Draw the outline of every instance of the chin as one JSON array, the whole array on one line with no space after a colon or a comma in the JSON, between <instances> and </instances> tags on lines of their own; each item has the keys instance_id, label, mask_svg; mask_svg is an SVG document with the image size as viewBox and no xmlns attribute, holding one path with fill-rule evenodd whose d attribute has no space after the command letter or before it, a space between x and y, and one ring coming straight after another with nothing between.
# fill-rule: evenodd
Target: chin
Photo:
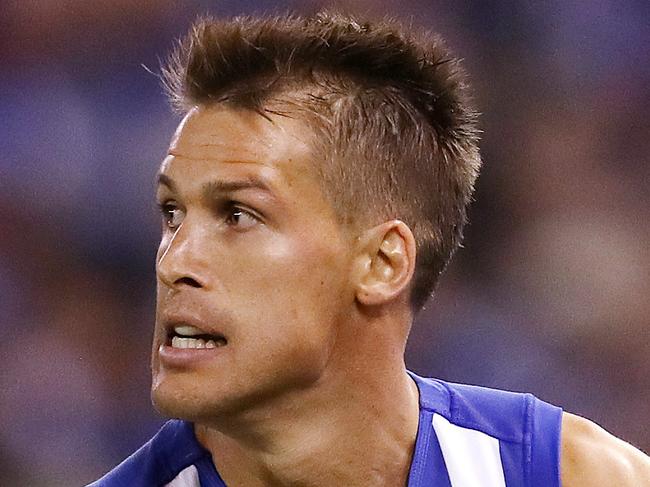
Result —
<instances>
[{"instance_id":1,"label":"chin","mask_svg":"<svg viewBox=\"0 0 650 487\"><path fill-rule=\"evenodd\" d=\"M282 379L277 375L270 377L269 380L256 383L252 380L241 383L229 383L210 381L198 381L165 373L154 375L151 393L152 402L156 410L165 417L182 419L196 423L211 424L228 424L237 418L242 419L249 413L269 406L278 405L276 401L298 390L309 388L314 382L315 377L310 374L305 374L304 370L299 374L294 373Z\"/></svg>"},{"instance_id":2,"label":"chin","mask_svg":"<svg viewBox=\"0 0 650 487\"><path fill-rule=\"evenodd\" d=\"M189 391L181 387L171 387L171 384L160 383L152 387L151 396L153 405L158 412L164 417L181 419L193 422L201 422L205 421L209 418L215 418L225 413L224 409L221 405L227 401L219 401L214 398L210 398L200 395L193 391Z\"/></svg>"},{"instance_id":3,"label":"chin","mask_svg":"<svg viewBox=\"0 0 650 487\"><path fill-rule=\"evenodd\" d=\"M191 420L196 413L197 404L194 398L189 398L182 391L171 389L166 383L159 383L152 386L151 395L152 403L154 407L163 417L170 418L175 418Z\"/></svg>"},{"instance_id":4,"label":"chin","mask_svg":"<svg viewBox=\"0 0 650 487\"><path fill-rule=\"evenodd\" d=\"M224 355L214 363L207 361L192 367L182 368L166 367L159 363L155 354L152 361L152 381L151 396L154 407L165 417L182 419L194 422L226 425L237 420L245 420L252 413L254 418L261 411L266 412L277 407L285 407L287 401L292 402L305 391L317 385L325 370L328 356L321 347L304 347L285 349L274 347L285 352L274 357L272 353L248 354L237 359L232 354Z\"/></svg>"},{"instance_id":5,"label":"chin","mask_svg":"<svg viewBox=\"0 0 650 487\"><path fill-rule=\"evenodd\" d=\"M197 382L191 383L178 377L171 377L167 376L160 380L154 379L151 392L152 403L157 411L165 417L181 419L197 423L216 423L243 413L255 405L257 401L250 392L227 390L214 384L210 386L201 384Z\"/></svg>"}]
</instances>

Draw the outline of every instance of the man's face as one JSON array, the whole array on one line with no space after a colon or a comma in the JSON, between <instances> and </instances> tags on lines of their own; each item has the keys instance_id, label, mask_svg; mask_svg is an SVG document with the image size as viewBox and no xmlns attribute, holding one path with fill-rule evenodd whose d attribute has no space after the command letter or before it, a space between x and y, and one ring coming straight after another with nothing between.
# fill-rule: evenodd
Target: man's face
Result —
<instances>
[{"instance_id":1,"label":"man's face","mask_svg":"<svg viewBox=\"0 0 650 487\"><path fill-rule=\"evenodd\" d=\"M217 107L193 109L180 124L161 168L157 198L163 213L163 231L157 258L157 308L152 361L152 397L157 408L167 415L196 421L240 411L316 382L330 365L337 329L355 296L348 280L351 261L350 245L321 191L308 144L311 133L301 120L274 116L272 122L251 111Z\"/></svg>"}]
</instances>

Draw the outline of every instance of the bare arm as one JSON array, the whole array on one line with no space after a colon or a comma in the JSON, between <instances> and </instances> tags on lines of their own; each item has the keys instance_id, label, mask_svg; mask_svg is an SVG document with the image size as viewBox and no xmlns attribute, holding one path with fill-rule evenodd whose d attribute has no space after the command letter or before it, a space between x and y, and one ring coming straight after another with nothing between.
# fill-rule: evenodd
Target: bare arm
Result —
<instances>
[{"instance_id":1,"label":"bare arm","mask_svg":"<svg viewBox=\"0 0 650 487\"><path fill-rule=\"evenodd\" d=\"M628 487L650 487L650 458L642 452L631 445L615 437L591 421L568 413L564 413L562 423L561 474L563 487L603 487L607 486Z\"/></svg>"}]
</instances>

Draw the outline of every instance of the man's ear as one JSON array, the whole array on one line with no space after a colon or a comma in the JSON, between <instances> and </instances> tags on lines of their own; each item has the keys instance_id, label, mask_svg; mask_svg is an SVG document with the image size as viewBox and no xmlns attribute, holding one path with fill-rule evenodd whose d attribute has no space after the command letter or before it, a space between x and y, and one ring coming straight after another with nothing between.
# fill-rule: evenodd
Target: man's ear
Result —
<instances>
[{"instance_id":1,"label":"man's ear","mask_svg":"<svg viewBox=\"0 0 650 487\"><path fill-rule=\"evenodd\" d=\"M414 273L416 254L416 246L413 234L408 226L400 220L392 220L381 224L366 231L359 238L359 248L355 268L356 299L361 303L367 305L379 305L395 299L408 288Z\"/></svg>"}]
</instances>

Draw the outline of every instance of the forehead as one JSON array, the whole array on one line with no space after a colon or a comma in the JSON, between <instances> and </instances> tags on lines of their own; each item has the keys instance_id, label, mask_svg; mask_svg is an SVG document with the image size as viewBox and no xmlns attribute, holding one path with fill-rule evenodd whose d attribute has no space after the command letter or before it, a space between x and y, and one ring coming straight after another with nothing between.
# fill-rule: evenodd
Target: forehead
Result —
<instances>
[{"instance_id":1,"label":"forehead","mask_svg":"<svg viewBox=\"0 0 650 487\"><path fill-rule=\"evenodd\" d=\"M168 172L184 160L208 163L215 171L224 165L240 165L251 170L263 171L286 180L290 183L293 178L314 173L311 148L309 143L312 133L300 119L273 115L267 118L251 110L235 109L219 105L207 107L196 107L190 110L179 125L172 139L168 155L161 168L161 172Z\"/></svg>"}]
</instances>

